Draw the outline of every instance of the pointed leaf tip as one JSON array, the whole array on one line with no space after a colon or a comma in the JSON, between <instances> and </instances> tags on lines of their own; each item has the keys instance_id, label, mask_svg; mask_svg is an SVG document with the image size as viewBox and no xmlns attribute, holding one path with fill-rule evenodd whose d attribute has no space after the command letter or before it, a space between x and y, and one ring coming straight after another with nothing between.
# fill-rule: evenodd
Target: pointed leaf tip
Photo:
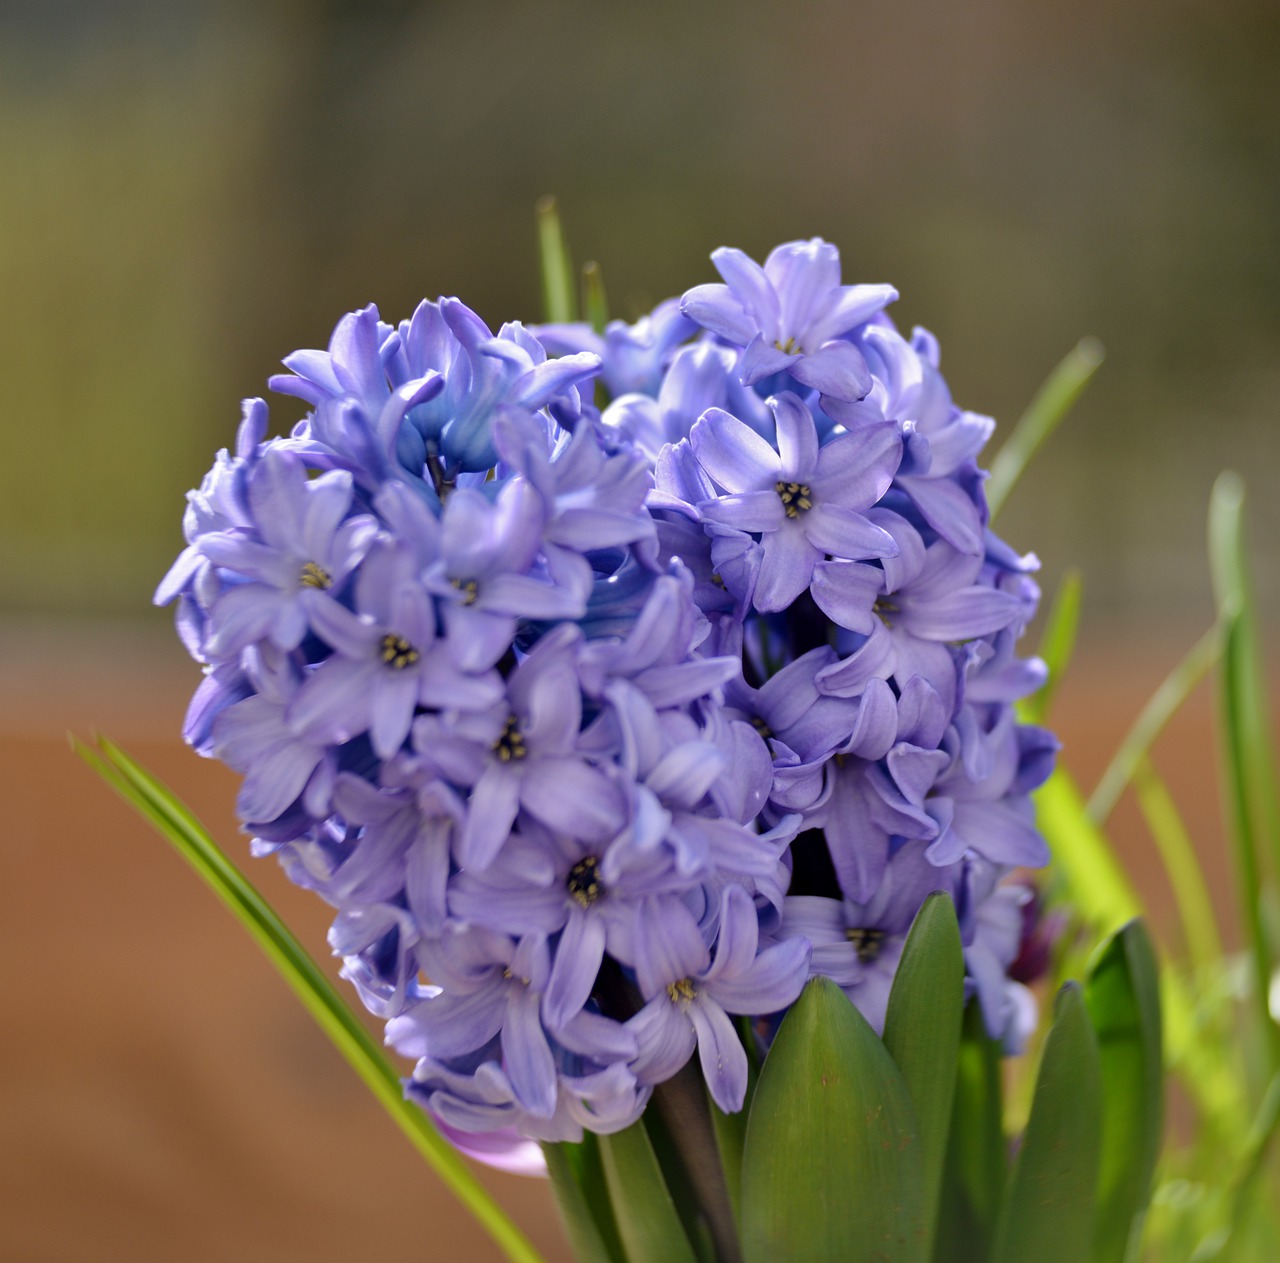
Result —
<instances>
[{"instance_id":1,"label":"pointed leaf tip","mask_svg":"<svg viewBox=\"0 0 1280 1263\"><path fill-rule=\"evenodd\" d=\"M802 1263L853 1257L922 1263L928 1258L922 1184L923 1167L917 1122L903 1076L878 1037L840 989L827 978L812 979L783 1022L764 1065L748 1119L742 1183L742 1233L745 1263L773 1263L780 1258Z\"/></svg>"}]
</instances>

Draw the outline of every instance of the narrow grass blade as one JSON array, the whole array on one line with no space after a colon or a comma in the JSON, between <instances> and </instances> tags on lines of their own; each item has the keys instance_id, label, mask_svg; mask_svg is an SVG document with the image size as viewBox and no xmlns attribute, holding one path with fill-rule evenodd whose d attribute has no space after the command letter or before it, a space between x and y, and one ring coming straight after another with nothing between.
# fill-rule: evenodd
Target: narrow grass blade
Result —
<instances>
[{"instance_id":1,"label":"narrow grass blade","mask_svg":"<svg viewBox=\"0 0 1280 1263\"><path fill-rule=\"evenodd\" d=\"M538 201L535 208L544 306L547 320L553 323L569 322L577 319L575 274L560 221L556 198L547 195Z\"/></svg>"},{"instance_id":2,"label":"narrow grass blade","mask_svg":"<svg viewBox=\"0 0 1280 1263\"><path fill-rule=\"evenodd\" d=\"M1122 1263L1138 1257L1142 1229L1163 1128L1163 1066L1158 974L1155 953L1140 921L1127 924L1103 946L1090 971L1085 988L1085 1003L1098 1043L1102 1091L1102 1143L1097 1192L1097 1218L1092 1263Z\"/></svg>"},{"instance_id":3,"label":"narrow grass blade","mask_svg":"<svg viewBox=\"0 0 1280 1263\"><path fill-rule=\"evenodd\" d=\"M1212 669L1222 653L1222 635L1216 625L1203 635L1154 692L1117 749L1087 804L1088 815L1097 825L1105 822L1131 779L1138 763L1149 751L1156 738L1196 686Z\"/></svg>"},{"instance_id":4,"label":"narrow grass blade","mask_svg":"<svg viewBox=\"0 0 1280 1263\"><path fill-rule=\"evenodd\" d=\"M542 1146L555 1199L576 1260L580 1263L627 1263L613 1218L597 1139L593 1133L585 1132L581 1143L547 1143Z\"/></svg>"},{"instance_id":5,"label":"narrow grass blade","mask_svg":"<svg viewBox=\"0 0 1280 1263\"><path fill-rule=\"evenodd\" d=\"M583 265L582 274L583 300L583 311L585 319L597 333L603 333L608 322L608 306L601 268L597 262L589 261Z\"/></svg>"},{"instance_id":6,"label":"narrow grass blade","mask_svg":"<svg viewBox=\"0 0 1280 1263\"><path fill-rule=\"evenodd\" d=\"M947 894L933 893L922 904L909 933L890 993L883 1038L885 1046L903 1074L918 1123L923 1172L922 1183L925 1212L925 1256L931 1255L956 1080L964 999L964 970L963 950L953 902Z\"/></svg>"},{"instance_id":7,"label":"narrow grass blade","mask_svg":"<svg viewBox=\"0 0 1280 1263\"><path fill-rule=\"evenodd\" d=\"M1088 815L1078 787L1065 769L1059 768L1036 793L1037 821L1049 845L1055 865L1066 878L1071 890L1071 899L1083 916L1102 934L1109 934L1142 912L1140 900L1116 858L1107 840Z\"/></svg>"},{"instance_id":8,"label":"narrow grass blade","mask_svg":"<svg viewBox=\"0 0 1280 1263\"><path fill-rule=\"evenodd\" d=\"M882 1043L841 990L827 978L812 979L782 1023L763 1068L748 1122L742 1189L742 1238L745 1263L818 1263L847 1258L891 1259L898 1263L922 1263L926 1259L921 1149L917 1122L903 1077Z\"/></svg>"},{"instance_id":9,"label":"narrow grass blade","mask_svg":"<svg viewBox=\"0 0 1280 1263\"><path fill-rule=\"evenodd\" d=\"M992 1263L1076 1263L1089 1258L1093 1237L1102 1125L1102 1084L1097 1043L1078 985L1070 982L1060 991L1055 1008L1055 1021L1047 1039L1027 1128L1013 1167L995 1235Z\"/></svg>"},{"instance_id":10,"label":"narrow grass blade","mask_svg":"<svg viewBox=\"0 0 1280 1263\"><path fill-rule=\"evenodd\" d=\"M161 832L246 927L298 998L406 1136L513 1263L540 1263L541 1255L472 1174L458 1153L432 1126L425 1112L404 1097L400 1074L318 966L266 902L219 847L182 802L110 741L99 737L96 751L73 739L75 751Z\"/></svg>"},{"instance_id":11,"label":"narrow grass blade","mask_svg":"<svg viewBox=\"0 0 1280 1263\"><path fill-rule=\"evenodd\" d=\"M697 1263L697 1258L683 1227L642 1120L618 1133L598 1138L608 1192L627 1259L631 1263Z\"/></svg>"},{"instance_id":12,"label":"narrow grass blade","mask_svg":"<svg viewBox=\"0 0 1280 1263\"><path fill-rule=\"evenodd\" d=\"M933 1263L968 1263L988 1257L1006 1177L1006 1146L1002 1128L1003 1106L999 1047L986 1033L977 1001L968 1004L963 1017L956 1078L934 1241Z\"/></svg>"},{"instance_id":13,"label":"narrow grass blade","mask_svg":"<svg viewBox=\"0 0 1280 1263\"><path fill-rule=\"evenodd\" d=\"M1065 356L1046 379L994 459L986 488L990 519L994 520L1031 458L1049 437L1074 404L1104 359L1104 348L1095 338L1085 338Z\"/></svg>"},{"instance_id":14,"label":"narrow grass blade","mask_svg":"<svg viewBox=\"0 0 1280 1263\"><path fill-rule=\"evenodd\" d=\"M1133 786L1140 809L1159 853L1173 892L1185 945L1197 978L1203 983L1220 968L1224 952L1208 890L1208 883L1178 809L1165 783L1146 756L1138 760L1133 773Z\"/></svg>"},{"instance_id":15,"label":"narrow grass blade","mask_svg":"<svg viewBox=\"0 0 1280 1263\"><path fill-rule=\"evenodd\" d=\"M1257 625L1243 535L1244 487L1238 475L1224 472L1216 481L1211 497L1209 521L1209 555L1224 642L1219 695L1224 783L1230 829L1235 845L1242 908L1252 954L1259 1022L1267 1034L1272 1071L1280 1066L1280 1030L1268 1010L1268 988L1273 960L1261 915L1264 890L1280 873L1280 800L1277 796L1274 744L1267 712L1269 697L1259 649Z\"/></svg>"},{"instance_id":16,"label":"narrow grass blade","mask_svg":"<svg viewBox=\"0 0 1280 1263\"><path fill-rule=\"evenodd\" d=\"M1030 723L1044 723L1073 654L1078 630L1083 592L1083 575L1074 566L1064 572L1049 608L1038 652L1048 669L1048 679L1044 686L1024 704L1024 718Z\"/></svg>"},{"instance_id":17,"label":"narrow grass blade","mask_svg":"<svg viewBox=\"0 0 1280 1263\"><path fill-rule=\"evenodd\" d=\"M1142 904L1105 838L1086 813L1079 789L1066 771L1060 767L1036 793L1038 824L1050 847L1056 868L1066 881L1069 901L1094 933L1103 938L1143 913ZM1177 1071L1206 1123L1224 1140L1239 1138L1248 1122L1241 1085L1224 1049L1206 1036L1197 1018L1195 1004L1184 983L1170 968L1161 971L1161 993L1169 1067Z\"/></svg>"}]
</instances>

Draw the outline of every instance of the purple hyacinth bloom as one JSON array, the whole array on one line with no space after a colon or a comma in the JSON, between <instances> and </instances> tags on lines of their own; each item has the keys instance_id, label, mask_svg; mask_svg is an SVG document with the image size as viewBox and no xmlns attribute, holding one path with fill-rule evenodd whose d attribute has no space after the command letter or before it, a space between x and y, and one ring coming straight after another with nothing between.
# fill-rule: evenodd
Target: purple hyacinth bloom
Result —
<instances>
[{"instance_id":1,"label":"purple hyacinth bloom","mask_svg":"<svg viewBox=\"0 0 1280 1263\"><path fill-rule=\"evenodd\" d=\"M726 284L699 285L686 293L680 306L687 316L734 345L746 348L740 367L741 380L747 386L785 370L804 385L837 399L858 401L871 388L872 378L860 350L840 337L860 325L897 298L897 291L889 285L841 285L839 251L832 245L816 237L808 242L790 242L773 249L762 268L738 249L720 248L711 257Z\"/></svg>"},{"instance_id":2,"label":"purple hyacinth bloom","mask_svg":"<svg viewBox=\"0 0 1280 1263\"><path fill-rule=\"evenodd\" d=\"M318 820L327 816L338 766L336 751L325 738L311 739L298 735L284 719L293 692L276 688L251 695L221 711L213 721L211 754L245 776L237 796L236 807L241 821L260 824L276 820L300 797L308 815Z\"/></svg>"},{"instance_id":3,"label":"purple hyacinth bloom","mask_svg":"<svg viewBox=\"0 0 1280 1263\"><path fill-rule=\"evenodd\" d=\"M418 706L472 706L490 704L500 696L501 684L495 673L474 675L461 672L438 635L432 598L416 577L413 553L407 544L379 541L364 562L356 581L354 614L325 593L318 593L310 614L314 628L337 652L320 666L289 705L288 718L297 733L312 738L343 742L367 730L377 756L388 759L403 746Z\"/></svg>"},{"instance_id":4,"label":"purple hyacinth bloom","mask_svg":"<svg viewBox=\"0 0 1280 1263\"><path fill-rule=\"evenodd\" d=\"M446 636L456 661L463 670L480 670L493 665L507 652L516 636L518 619L552 620L581 618L586 611L588 591L575 570L565 577L570 581L561 585L530 573L542 542L543 505L533 488L521 478L507 481L492 502L478 491L460 487L447 497L440 525L439 556L424 572L425 586L439 598Z\"/></svg>"},{"instance_id":5,"label":"purple hyacinth bloom","mask_svg":"<svg viewBox=\"0 0 1280 1263\"><path fill-rule=\"evenodd\" d=\"M608 322L602 336L585 323L536 325L533 331L550 353L558 356L586 352L600 356L602 362L600 375L611 397L615 399L631 392L655 397L661 388L675 348L697 333L697 325L682 314L679 299L667 299L633 325L617 320Z\"/></svg>"},{"instance_id":6,"label":"purple hyacinth bloom","mask_svg":"<svg viewBox=\"0 0 1280 1263\"><path fill-rule=\"evenodd\" d=\"M916 914L928 894L941 889L954 899L959 891L960 869L939 869L925 859L923 842L908 842L892 856L874 893L864 901L807 896L787 896L778 935L782 941L800 938L812 944L811 976L828 976L841 987L878 1034L882 1033L889 994L905 942Z\"/></svg>"},{"instance_id":7,"label":"purple hyacinth bloom","mask_svg":"<svg viewBox=\"0 0 1280 1263\"><path fill-rule=\"evenodd\" d=\"M778 451L740 421L725 412L710 410L695 424L690 442L701 469L730 494L697 505L703 519L715 526L760 535L763 552L754 594L755 608L765 613L785 609L811 584L815 567L828 555L849 559L896 557L899 546L889 534L862 514L886 492L901 456L901 438L888 423L840 436L821 448L811 412L796 395L785 392L772 402L777 428Z\"/></svg>"},{"instance_id":8,"label":"purple hyacinth bloom","mask_svg":"<svg viewBox=\"0 0 1280 1263\"><path fill-rule=\"evenodd\" d=\"M728 1114L742 1109L747 1083L747 1056L728 1014L768 1014L783 1010L797 998L806 980L810 953L807 941L795 938L760 949L757 912L747 891L731 884L722 893L714 955L709 950L697 922L682 903L673 899L662 900L660 907L646 910L645 917L655 928L637 936L636 978L646 1005L627 1025L637 1039L640 1051L632 1066L640 1082L659 1083L673 1076L698 1049L705 1080L716 1104Z\"/></svg>"},{"instance_id":9,"label":"purple hyacinth bloom","mask_svg":"<svg viewBox=\"0 0 1280 1263\"><path fill-rule=\"evenodd\" d=\"M506 696L483 708L461 708L445 717L424 716L415 727L415 747L438 766L453 783L471 787L471 802L458 844L457 860L465 868L482 871L495 859L522 808L547 825L584 840L601 841L620 829L624 802L613 784L579 755L577 746L582 716L582 698L575 664L582 633L572 624L563 624L543 637L507 680Z\"/></svg>"},{"instance_id":10,"label":"purple hyacinth bloom","mask_svg":"<svg viewBox=\"0 0 1280 1263\"><path fill-rule=\"evenodd\" d=\"M539 1117L551 1117L556 1108L556 1070L552 1052L541 1022L540 1009L550 970L550 953L545 936L535 933L515 941L504 934L450 923L438 944L424 946L419 954L425 969L445 989L421 1001L387 1025L387 1040L405 1055L447 1060L478 1051L500 1034L503 1064L521 1108Z\"/></svg>"},{"instance_id":11,"label":"purple hyacinth bloom","mask_svg":"<svg viewBox=\"0 0 1280 1263\"><path fill-rule=\"evenodd\" d=\"M1007 870L972 858L966 863L964 889L958 900L962 906L962 928L965 940L965 962L968 981L979 1002L988 1034L1001 1041L1007 1054L1021 1053L1037 1022L1037 1004L1029 988L1007 976L1020 951L1024 921L1023 910L1032 897L1032 891L1022 883L1002 881Z\"/></svg>"},{"instance_id":12,"label":"purple hyacinth bloom","mask_svg":"<svg viewBox=\"0 0 1280 1263\"><path fill-rule=\"evenodd\" d=\"M586 1006L606 951L616 960L633 964L636 909L647 897L689 889L690 880L676 872L670 855L659 847L668 822L661 812L648 811L630 821L606 842L586 842L526 821L501 851L501 861L480 872L465 869L450 883L449 906L452 916L516 934L560 932L543 1010L549 1028L563 1030Z\"/></svg>"},{"instance_id":13,"label":"purple hyacinth bloom","mask_svg":"<svg viewBox=\"0 0 1280 1263\"><path fill-rule=\"evenodd\" d=\"M351 474L334 470L311 481L297 456L269 450L258 462L248 482L248 501L255 528L252 534L240 529L204 534L197 547L210 562L247 580L228 587L211 610L206 650L215 657L227 656L264 637L283 650L292 650L302 642L310 626L313 603L321 591L340 590L371 545L378 524L369 514L348 518L353 491Z\"/></svg>"}]
</instances>

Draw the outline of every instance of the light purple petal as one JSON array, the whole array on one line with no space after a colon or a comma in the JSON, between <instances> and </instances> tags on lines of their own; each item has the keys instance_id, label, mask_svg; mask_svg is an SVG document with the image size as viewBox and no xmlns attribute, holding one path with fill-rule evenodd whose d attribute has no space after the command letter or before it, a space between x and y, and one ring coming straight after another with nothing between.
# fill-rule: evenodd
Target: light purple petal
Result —
<instances>
[{"instance_id":1,"label":"light purple petal","mask_svg":"<svg viewBox=\"0 0 1280 1263\"><path fill-rule=\"evenodd\" d=\"M860 426L854 431L840 435L821 448L811 483L822 501L858 511L866 509L880 500L888 489L901 459L902 443L896 425L887 422Z\"/></svg>"},{"instance_id":2,"label":"light purple petal","mask_svg":"<svg viewBox=\"0 0 1280 1263\"><path fill-rule=\"evenodd\" d=\"M539 997L528 988L523 988L508 1002L501 1038L504 1066L520 1103L536 1117L549 1118L555 1112L557 1096L557 1079L555 1065L539 1015Z\"/></svg>"},{"instance_id":3,"label":"light purple petal","mask_svg":"<svg viewBox=\"0 0 1280 1263\"><path fill-rule=\"evenodd\" d=\"M472 793L468 814L458 841L458 861L462 867L482 871L489 866L508 837L518 811L522 774L514 767L493 761L483 772Z\"/></svg>"},{"instance_id":4,"label":"light purple petal","mask_svg":"<svg viewBox=\"0 0 1280 1263\"><path fill-rule=\"evenodd\" d=\"M681 300L681 310L690 319L737 346L745 346L755 333L756 323L745 310L742 303L728 286L719 284L703 284L690 289Z\"/></svg>"},{"instance_id":5,"label":"light purple petal","mask_svg":"<svg viewBox=\"0 0 1280 1263\"><path fill-rule=\"evenodd\" d=\"M776 531L784 524L785 512L781 498L773 488L728 495L699 503L698 510L704 520L722 526L749 533L767 533Z\"/></svg>"},{"instance_id":6,"label":"light purple petal","mask_svg":"<svg viewBox=\"0 0 1280 1263\"><path fill-rule=\"evenodd\" d=\"M806 536L813 545L823 552L842 558L854 560L894 556L899 548L892 536L857 512L824 502L816 505L800 518Z\"/></svg>"},{"instance_id":7,"label":"light purple petal","mask_svg":"<svg viewBox=\"0 0 1280 1263\"><path fill-rule=\"evenodd\" d=\"M551 1030L556 1031L572 1020L583 1008L589 998L604 956L606 936L605 925L601 918L574 906L558 943L542 1008L544 1019Z\"/></svg>"},{"instance_id":8,"label":"light purple petal","mask_svg":"<svg viewBox=\"0 0 1280 1263\"><path fill-rule=\"evenodd\" d=\"M764 269L742 251L735 248L721 247L712 252L711 259L718 272L746 309L756 318L756 328L767 334L775 334L781 313L778 296L774 285ZM690 314L682 304L685 315Z\"/></svg>"},{"instance_id":9,"label":"light purple petal","mask_svg":"<svg viewBox=\"0 0 1280 1263\"><path fill-rule=\"evenodd\" d=\"M789 370L792 376L804 385L841 400L856 401L865 396L871 387L873 379L862 353L851 343L834 339L822 345L817 351L803 356Z\"/></svg>"},{"instance_id":10,"label":"light purple petal","mask_svg":"<svg viewBox=\"0 0 1280 1263\"><path fill-rule=\"evenodd\" d=\"M754 597L755 609L766 613L786 609L810 584L816 563L821 562L823 554L808 541L799 522L788 520L779 530L766 537Z\"/></svg>"},{"instance_id":11,"label":"light purple petal","mask_svg":"<svg viewBox=\"0 0 1280 1263\"><path fill-rule=\"evenodd\" d=\"M547 826L586 841L601 841L618 832L622 823L622 805L619 792L603 774L579 759L569 758L540 758L522 780L520 802L530 813Z\"/></svg>"},{"instance_id":12,"label":"light purple petal","mask_svg":"<svg viewBox=\"0 0 1280 1263\"><path fill-rule=\"evenodd\" d=\"M818 456L818 437L812 414L799 398L791 391L783 391L771 403L777 434L777 443L781 461L780 476L783 480L807 482L816 467Z\"/></svg>"},{"instance_id":13,"label":"light purple petal","mask_svg":"<svg viewBox=\"0 0 1280 1263\"><path fill-rule=\"evenodd\" d=\"M707 410L691 429L690 442L699 464L720 486L732 493L771 489L779 477L780 457L764 439L744 423L721 409L713 408Z\"/></svg>"},{"instance_id":14,"label":"light purple petal","mask_svg":"<svg viewBox=\"0 0 1280 1263\"><path fill-rule=\"evenodd\" d=\"M689 1007L688 1015L694 1027L703 1075L713 1098L720 1109L728 1113L734 1113L742 1109L747 1085L748 1071L746 1052L732 1023L721 1006L699 996Z\"/></svg>"}]
</instances>

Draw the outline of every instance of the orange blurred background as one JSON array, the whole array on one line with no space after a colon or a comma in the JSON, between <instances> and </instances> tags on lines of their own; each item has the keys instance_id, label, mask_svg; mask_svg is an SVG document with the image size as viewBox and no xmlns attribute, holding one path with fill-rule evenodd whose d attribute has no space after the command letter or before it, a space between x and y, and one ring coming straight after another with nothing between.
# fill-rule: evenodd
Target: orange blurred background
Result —
<instances>
[{"instance_id":1,"label":"orange blurred background","mask_svg":"<svg viewBox=\"0 0 1280 1263\"><path fill-rule=\"evenodd\" d=\"M322 345L339 314L373 298L395 320L425 294L458 293L492 322L539 315L531 208L538 194L557 192L576 257L598 259L619 316L711 276L709 250L731 243L759 256L778 240L820 233L842 246L847 280L892 280L903 293L897 317L937 332L956 399L1009 425L1050 367L1084 333L1102 338L1109 358L1075 414L1025 478L1000 522L1003 534L1042 556L1046 592L1071 563L1086 572L1085 621L1076 663L1055 707L1067 763L1088 790L1143 701L1213 616L1202 531L1209 486L1220 467L1239 467L1248 481L1256 576L1271 629L1280 599L1280 353L1280 11L1263 0L1106 5L1094 0L696 5L286 3L11 2L0 7L0 427L0 789L10 810L0 904L11 947L0 1038L0 1258L43 1263L113 1260L341 1260L360 1255L479 1260L498 1257L330 1048L240 928L159 839L70 755L65 732L108 731L188 800L232 855L249 864L232 816L233 776L185 751L176 734L197 674L148 596L180 544L181 497L233 435L239 404L294 346ZM1216 798L1211 692L1202 686L1157 745L1156 761L1177 795L1233 942L1231 875ZM1113 830L1168 942L1171 902L1137 812L1126 799ZM566 1253L544 1184L486 1176L549 1259ZM249 874L322 959L326 910L263 862Z\"/></svg>"}]
</instances>

